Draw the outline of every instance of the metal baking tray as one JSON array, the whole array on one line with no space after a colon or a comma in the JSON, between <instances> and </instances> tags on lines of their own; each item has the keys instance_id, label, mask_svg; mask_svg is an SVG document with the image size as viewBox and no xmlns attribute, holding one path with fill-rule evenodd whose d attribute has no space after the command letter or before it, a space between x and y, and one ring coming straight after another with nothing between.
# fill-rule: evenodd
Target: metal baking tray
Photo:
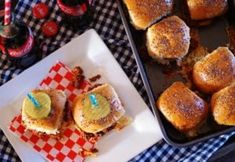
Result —
<instances>
[{"instance_id":1,"label":"metal baking tray","mask_svg":"<svg viewBox=\"0 0 235 162\"><path fill-rule=\"evenodd\" d=\"M185 83L185 79L180 73L175 73L179 68L175 65L167 66L159 64L155 62L148 56L145 43L145 35L146 31L138 31L131 25L128 12L122 0L116 0L121 17L123 23L135 58L140 71L141 76L150 102L152 111L158 121L165 140L168 143L174 146L181 147L187 146L221 135L235 130L235 127L223 126L217 124L212 118L211 113L209 116L206 123L200 130L199 135L193 138L189 138L182 133L175 129L165 118L156 107L155 103L160 94L174 82L177 81L184 81ZM229 38L226 30L228 26L233 24L233 20L235 22L233 5L233 1L229 1L229 8L228 13L223 16L216 18L210 25L197 28L198 32L199 30L200 41L202 45L211 51L215 49L219 46L227 46L229 42ZM174 10L172 15L178 15L178 7L182 4L174 4ZM177 1L177 3L181 1Z\"/></svg>"}]
</instances>

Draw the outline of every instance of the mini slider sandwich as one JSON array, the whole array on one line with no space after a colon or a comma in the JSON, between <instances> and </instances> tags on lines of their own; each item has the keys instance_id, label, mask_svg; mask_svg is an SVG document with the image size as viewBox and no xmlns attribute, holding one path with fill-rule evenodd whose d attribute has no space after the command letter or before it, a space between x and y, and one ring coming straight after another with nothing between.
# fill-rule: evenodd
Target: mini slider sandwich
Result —
<instances>
[{"instance_id":1,"label":"mini slider sandwich","mask_svg":"<svg viewBox=\"0 0 235 162\"><path fill-rule=\"evenodd\" d=\"M48 90L34 90L30 93L28 95L23 101L22 112L22 121L27 130L28 129L31 130L37 133L44 133L50 135L56 135L61 132L60 131L64 115L64 111L67 98L64 92L60 90L57 90L52 89Z\"/></svg>"},{"instance_id":2,"label":"mini slider sandwich","mask_svg":"<svg viewBox=\"0 0 235 162\"><path fill-rule=\"evenodd\" d=\"M123 0L126 6L129 13L132 25L138 30L144 30L146 29L154 23L158 21L164 17L168 15L172 12L173 8L173 0Z\"/></svg>"},{"instance_id":3,"label":"mini slider sandwich","mask_svg":"<svg viewBox=\"0 0 235 162\"><path fill-rule=\"evenodd\" d=\"M100 133L104 134L104 133L118 125L118 124L121 120L123 122L125 111L117 94L112 86L108 84L104 84L97 87L86 93L82 94L78 96L77 97L74 103L73 112L73 117L78 128L79 129L87 134L97 135ZM123 124L127 126L128 123Z\"/></svg>"},{"instance_id":4,"label":"mini slider sandwich","mask_svg":"<svg viewBox=\"0 0 235 162\"><path fill-rule=\"evenodd\" d=\"M193 79L194 83L200 91L204 92L205 93L211 94L220 90L229 85L233 82L235 81L235 58L232 52L226 47L218 47L218 48L194 64L193 71Z\"/></svg>"},{"instance_id":5,"label":"mini slider sandwich","mask_svg":"<svg viewBox=\"0 0 235 162\"><path fill-rule=\"evenodd\" d=\"M195 93L188 88L184 83L180 82L174 82L172 85L163 92L156 103L157 106L161 112L165 117L175 128L184 133L188 136L191 137L198 135L198 131L201 126L205 121L208 115L208 106L206 102Z\"/></svg>"},{"instance_id":6,"label":"mini slider sandwich","mask_svg":"<svg viewBox=\"0 0 235 162\"><path fill-rule=\"evenodd\" d=\"M199 20L210 19L219 16L223 14L227 11L228 7L228 0L187 0L187 3L189 11L191 18L191 19L195 20Z\"/></svg>"},{"instance_id":7,"label":"mini slider sandwich","mask_svg":"<svg viewBox=\"0 0 235 162\"><path fill-rule=\"evenodd\" d=\"M235 87L235 82L229 86L226 87L217 92L212 95L211 104L211 108L213 116L215 120L218 124L224 125L235 126Z\"/></svg>"},{"instance_id":8,"label":"mini slider sandwich","mask_svg":"<svg viewBox=\"0 0 235 162\"><path fill-rule=\"evenodd\" d=\"M165 64L169 64L169 62L175 60L180 62L181 60L188 52L190 44L190 30L183 20L182 20L177 16L170 16L172 17L168 17L157 23L148 28L146 36L147 40L147 43L146 43L149 56L150 56L155 60L160 63Z\"/></svg>"}]
</instances>

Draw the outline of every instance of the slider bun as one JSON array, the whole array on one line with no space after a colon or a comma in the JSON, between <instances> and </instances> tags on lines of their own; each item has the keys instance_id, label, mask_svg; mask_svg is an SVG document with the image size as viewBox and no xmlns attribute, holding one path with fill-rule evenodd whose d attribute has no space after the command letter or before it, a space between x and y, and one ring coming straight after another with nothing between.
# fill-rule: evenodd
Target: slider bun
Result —
<instances>
[{"instance_id":1,"label":"slider bun","mask_svg":"<svg viewBox=\"0 0 235 162\"><path fill-rule=\"evenodd\" d=\"M198 96L187 87L181 82L175 82L168 88L162 93L157 102L157 106L161 112L170 123L176 128L181 131L186 133L197 129L200 124L206 119L208 112L208 107L205 101Z\"/></svg>"},{"instance_id":2,"label":"slider bun","mask_svg":"<svg viewBox=\"0 0 235 162\"><path fill-rule=\"evenodd\" d=\"M24 126L25 124L26 129L29 129L34 131L48 134L52 134L54 135L58 133L62 123L64 115L64 110L67 98L64 92L60 90L57 90L52 89L48 90L34 90L33 93L40 92L44 92L48 94L51 100L51 110L50 114L46 117L41 119L34 119L29 116L26 112L26 109L23 105L22 110L22 119Z\"/></svg>"},{"instance_id":3,"label":"slider bun","mask_svg":"<svg viewBox=\"0 0 235 162\"><path fill-rule=\"evenodd\" d=\"M235 126L235 84L233 84L219 91L212 96L211 103L212 113L215 120L218 124L226 125Z\"/></svg>"},{"instance_id":4,"label":"slider bun","mask_svg":"<svg viewBox=\"0 0 235 162\"><path fill-rule=\"evenodd\" d=\"M206 56L199 61L195 63L194 67L193 68L193 80L196 86L203 92L208 93L212 93L218 91L223 88L227 86L232 82L235 80L235 58L232 52L226 47L219 47L211 53Z\"/></svg>"},{"instance_id":5,"label":"slider bun","mask_svg":"<svg viewBox=\"0 0 235 162\"><path fill-rule=\"evenodd\" d=\"M123 0L128 10L130 16L131 22L136 29L140 29L144 30L152 24L157 21L171 13L173 6L173 0Z\"/></svg>"},{"instance_id":6,"label":"slider bun","mask_svg":"<svg viewBox=\"0 0 235 162\"><path fill-rule=\"evenodd\" d=\"M124 115L125 111L117 94L113 88L108 84L104 84L100 86L99 86L88 92L84 94L78 95L74 103L73 114L73 115L75 122L79 128L85 132L94 134L98 132L102 131L109 127L113 125ZM107 115L103 117L95 116L96 119L90 120L88 120L84 114L84 110L85 108L83 102L84 98L91 93L95 93L101 95L107 99L110 105L110 111ZM88 108L91 109L95 109L97 108L91 107ZM97 109L102 108L101 106ZM99 114L102 115L104 114Z\"/></svg>"},{"instance_id":7,"label":"slider bun","mask_svg":"<svg viewBox=\"0 0 235 162\"><path fill-rule=\"evenodd\" d=\"M187 3L189 11L191 18L191 19L196 20L200 20L213 18L217 16L219 16L226 12L228 5L227 0L187 0Z\"/></svg>"},{"instance_id":8,"label":"slider bun","mask_svg":"<svg viewBox=\"0 0 235 162\"><path fill-rule=\"evenodd\" d=\"M163 64L168 62L168 60L174 60L178 59L179 60L187 54L189 48L190 42L190 30L183 20L176 16L172 16L167 18L166 18L159 22L151 26L147 31L147 44L148 54L153 58L159 62Z\"/></svg>"}]
</instances>

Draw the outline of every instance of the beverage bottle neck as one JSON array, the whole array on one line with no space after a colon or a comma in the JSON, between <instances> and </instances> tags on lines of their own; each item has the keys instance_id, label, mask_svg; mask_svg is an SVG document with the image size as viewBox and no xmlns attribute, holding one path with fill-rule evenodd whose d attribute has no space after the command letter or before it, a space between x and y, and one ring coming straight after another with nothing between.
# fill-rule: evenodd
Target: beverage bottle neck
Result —
<instances>
[{"instance_id":1,"label":"beverage bottle neck","mask_svg":"<svg viewBox=\"0 0 235 162\"><path fill-rule=\"evenodd\" d=\"M32 32L28 26L22 22L18 21L15 21L11 23L12 24L2 26L1 25L2 29L0 33L1 40L0 47L3 53L15 57L20 57L26 54L32 49L34 42L34 38Z\"/></svg>"},{"instance_id":2,"label":"beverage bottle neck","mask_svg":"<svg viewBox=\"0 0 235 162\"><path fill-rule=\"evenodd\" d=\"M3 25L3 20L0 26L0 48L4 54L5 52L6 54L6 48L8 48L7 46L7 42L9 42L16 37L19 33L19 29L16 25L15 22L12 21L9 25Z\"/></svg>"},{"instance_id":3,"label":"beverage bottle neck","mask_svg":"<svg viewBox=\"0 0 235 162\"><path fill-rule=\"evenodd\" d=\"M74 0L57 0L57 3L59 7L65 14L73 16L81 16L87 13L88 9L90 5L89 4L89 0L82 0L78 1Z\"/></svg>"},{"instance_id":4,"label":"beverage bottle neck","mask_svg":"<svg viewBox=\"0 0 235 162\"><path fill-rule=\"evenodd\" d=\"M0 28L0 35L2 38L9 39L14 38L19 32L19 27L14 23L12 23L8 25L1 25Z\"/></svg>"}]
</instances>

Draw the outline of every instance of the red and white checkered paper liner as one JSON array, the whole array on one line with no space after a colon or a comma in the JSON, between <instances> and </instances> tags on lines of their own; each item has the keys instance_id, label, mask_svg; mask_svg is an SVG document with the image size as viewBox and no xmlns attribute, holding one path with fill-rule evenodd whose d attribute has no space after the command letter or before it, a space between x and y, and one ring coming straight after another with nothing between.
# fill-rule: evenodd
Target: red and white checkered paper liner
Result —
<instances>
[{"instance_id":1,"label":"red and white checkered paper liner","mask_svg":"<svg viewBox=\"0 0 235 162\"><path fill-rule=\"evenodd\" d=\"M79 162L85 160L84 154L81 153L81 150L91 150L94 146L94 142L87 141L79 134L81 134L74 126L66 129L63 133L62 138L58 140L45 135L46 136L39 136L33 133L32 131L26 130L21 121L21 115L17 115L12 121L9 128L13 132L18 136L24 141L28 143L33 149L40 153L43 157L49 161L74 161ZM44 78L40 84L39 88L42 89L48 88L64 90L68 98L69 102L72 102L76 96L76 95L80 94L82 90L75 89L71 83L73 75L69 68L68 68L63 63L59 62L53 66L50 70L48 76ZM91 85L86 81L82 86L83 92Z\"/></svg>"}]
</instances>

